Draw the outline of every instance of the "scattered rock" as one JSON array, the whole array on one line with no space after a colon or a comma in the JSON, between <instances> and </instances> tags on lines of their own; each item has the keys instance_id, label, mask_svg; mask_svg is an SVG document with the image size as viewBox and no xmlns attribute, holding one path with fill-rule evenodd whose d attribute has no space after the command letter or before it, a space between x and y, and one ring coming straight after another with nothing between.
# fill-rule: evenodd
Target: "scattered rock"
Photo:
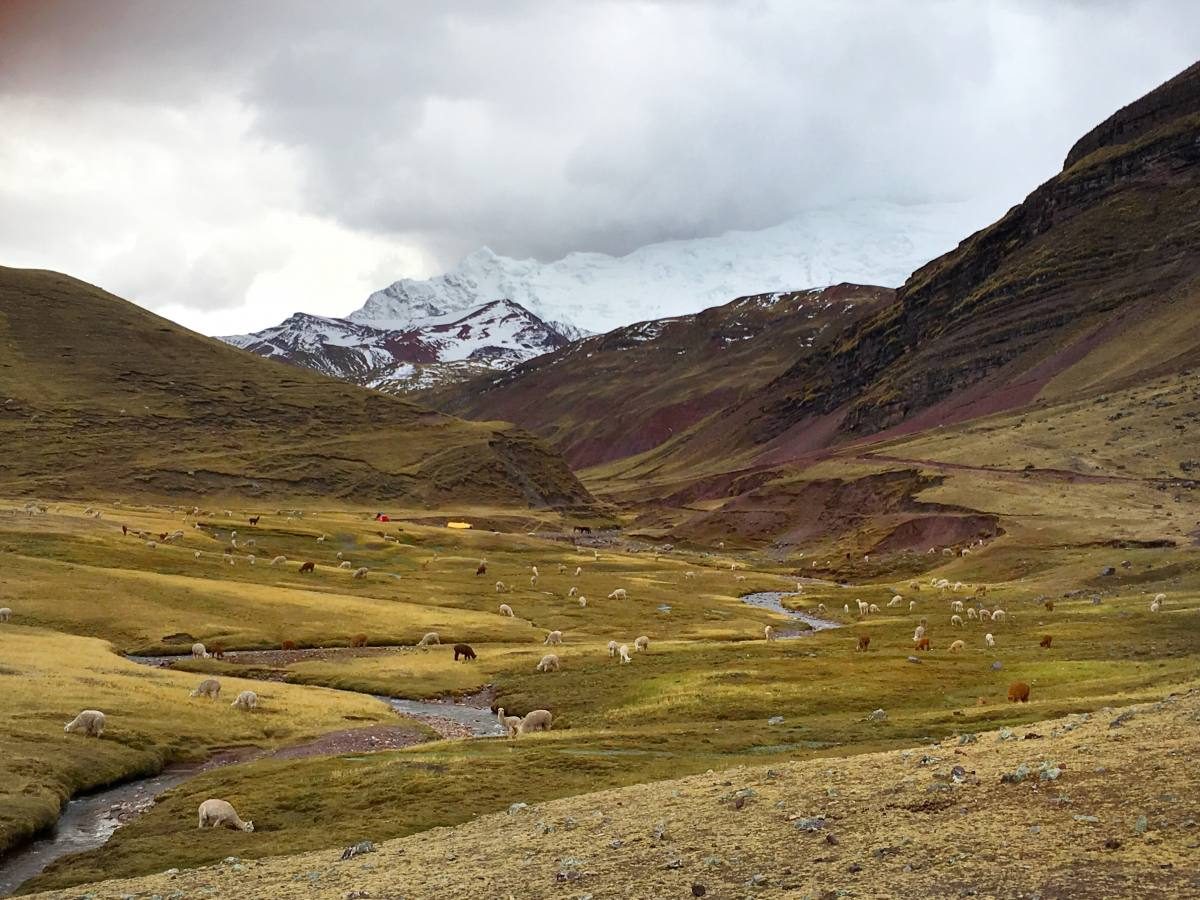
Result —
<instances>
[{"instance_id":1,"label":"scattered rock","mask_svg":"<svg viewBox=\"0 0 1200 900\"><path fill-rule=\"evenodd\" d=\"M783 724L785 720L783 716L776 715L769 718L768 721L768 725L774 726Z\"/></svg>"},{"instance_id":2,"label":"scattered rock","mask_svg":"<svg viewBox=\"0 0 1200 900\"><path fill-rule=\"evenodd\" d=\"M1092 824L1099 822L1099 818L1092 815L1074 815L1073 820L1078 822Z\"/></svg>"},{"instance_id":3,"label":"scattered rock","mask_svg":"<svg viewBox=\"0 0 1200 900\"><path fill-rule=\"evenodd\" d=\"M820 817L806 817L793 820L793 824L796 829L808 832L815 832L824 829L827 821Z\"/></svg>"},{"instance_id":4,"label":"scattered rock","mask_svg":"<svg viewBox=\"0 0 1200 900\"><path fill-rule=\"evenodd\" d=\"M1100 574L1103 577L1110 577L1116 574L1115 568L1111 566L1106 566L1108 567L1103 568Z\"/></svg>"},{"instance_id":5,"label":"scattered rock","mask_svg":"<svg viewBox=\"0 0 1200 900\"><path fill-rule=\"evenodd\" d=\"M978 735L974 733L967 733L959 736L958 743L960 746L977 743L978 739Z\"/></svg>"},{"instance_id":6,"label":"scattered rock","mask_svg":"<svg viewBox=\"0 0 1200 900\"><path fill-rule=\"evenodd\" d=\"M1001 783L1010 784L1018 784L1023 782L1028 776L1030 771L1028 766L1021 762L1013 772L1003 774L1001 778Z\"/></svg>"},{"instance_id":7,"label":"scattered rock","mask_svg":"<svg viewBox=\"0 0 1200 900\"><path fill-rule=\"evenodd\" d=\"M918 664L922 664L922 660L915 656L908 656L906 660L910 663Z\"/></svg>"},{"instance_id":8,"label":"scattered rock","mask_svg":"<svg viewBox=\"0 0 1200 900\"><path fill-rule=\"evenodd\" d=\"M1047 781L1054 781L1058 779L1062 773L1062 769L1054 763L1050 761L1044 761L1041 765L1039 771L1039 780L1044 782Z\"/></svg>"},{"instance_id":9,"label":"scattered rock","mask_svg":"<svg viewBox=\"0 0 1200 900\"><path fill-rule=\"evenodd\" d=\"M1140 835L1145 834L1148 828L1148 818L1144 815L1140 815L1136 821L1133 827L1134 832Z\"/></svg>"},{"instance_id":10,"label":"scattered rock","mask_svg":"<svg viewBox=\"0 0 1200 900\"><path fill-rule=\"evenodd\" d=\"M529 808L528 804L524 802L517 802L510 805L507 811L508 816L515 815Z\"/></svg>"},{"instance_id":11,"label":"scattered rock","mask_svg":"<svg viewBox=\"0 0 1200 900\"><path fill-rule=\"evenodd\" d=\"M370 840L365 840L346 848L341 855L341 860L347 860L364 854L376 852L376 847Z\"/></svg>"},{"instance_id":12,"label":"scattered rock","mask_svg":"<svg viewBox=\"0 0 1200 900\"><path fill-rule=\"evenodd\" d=\"M1113 850L1121 849L1122 843L1120 840L1114 838L1110 838L1105 841L1104 849L1112 851Z\"/></svg>"},{"instance_id":13,"label":"scattered rock","mask_svg":"<svg viewBox=\"0 0 1200 900\"><path fill-rule=\"evenodd\" d=\"M1129 721L1135 718L1136 713L1130 710L1119 715L1109 723L1109 728L1113 729L1121 727Z\"/></svg>"},{"instance_id":14,"label":"scattered rock","mask_svg":"<svg viewBox=\"0 0 1200 900\"><path fill-rule=\"evenodd\" d=\"M706 895L707 889L705 885L701 883L694 883L691 887L691 892L693 897L702 897Z\"/></svg>"},{"instance_id":15,"label":"scattered rock","mask_svg":"<svg viewBox=\"0 0 1200 900\"><path fill-rule=\"evenodd\" d=\"M867 716L867 721L878 722L882 722L887 720L887 714L885 710L881 709L876 709Z\"/></svg>"}]
</instances>

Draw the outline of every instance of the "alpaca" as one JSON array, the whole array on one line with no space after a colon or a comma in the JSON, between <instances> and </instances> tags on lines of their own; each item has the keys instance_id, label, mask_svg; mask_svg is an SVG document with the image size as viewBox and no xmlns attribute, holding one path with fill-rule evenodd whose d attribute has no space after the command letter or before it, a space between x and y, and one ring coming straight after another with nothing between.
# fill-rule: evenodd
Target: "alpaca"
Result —
<instances>
[{"instance_id":1,"label":"alpaca","mask_svg":"<svg viewBox=\"0 0 1200 900\"><path fill-rule=\"evenodd\" d=\"M505 709L502 707L497 709L497 718L499 722L504 728L509 739L515 738L520 733L520 726L522 721L521 717L515 716L505 716Z\"/></svg>"},{"instance_id":2,"label":"alpaca","mask_svg":"<svg viewBox=\"0 0 1200 900\"><path fill-rule=\"evenodd\" d=\"M481 576L487 574L487 566L486 561L481 559L477 566L475 573L476 576Z\"/></svg>"},{"instance_id":3,"label":"alpaca","mask_svg":"<svg viewBox=\"0 0 1200 900\"><path fill-rule=\"evenodd\" d=\"M562 632L559 630L553 630L548 633L544 643L546 645L562 645Z\"/></svg>"},{"instance_id":4,"label":"alpaca","mask_svg":"<svg viewBox=\"0 0 1200 900\"><path fill-rule=\"evenodd\" d=\"M231 703L231 707L249 711L256 709L258 705L258 698L255 692L249 690L245 690L240 692L235 700Z\"/></svg>"},{"instance_id":5,"label":"alpaca","mask_svg":"<svg viewBox=\"0 0 1200 900\"><path fill-rule=\"evenodd\" d=\"M523 718L519 727L519 733L524 734L528 732L541 731L547 731L551 730L553 718L551 713L547 710L543 709L538 709L530 712Z\"/></svg>"},{"instance_id":6,"label":"alpaca","mask_svg":"<svg viewBox=\"0 0 1200 900\"><path fill-rule=\"evenodd\" d=\"M862 652L868 651L871 639L866 635L858 636L857 643L857 651Z\"/></svg>"},{"instance_id":7,"label":"alpaca","mask_svg":"<svg viewBox=\"0 0 1200 900\"><path fill-rule=\"evenodd\" d=\"M219 694L221 689L219 681L213 678L209 678L200 682L198 686L189 693L191 697L203 696L215 701L219 698Z\"/></svg>"},{"instance_id":8,"label":"alpaca","mask_svg":"<svg viewBox=\"0 0 1200 900\"><path fill-rule=\"evenodd\" d=\"M607 647L610 657L616 657L618 650L618 643L614 640L609 640Z\"/></svg>"},{"instance_id":9,"label":"alpaca","mask_svg":"<svg viewBox=\"0 0 1200 900\"><path fill-rule=\"evenodd\" d=\"M500 604L499 609L500 614L509 617L514 617L514 612L510 605L506 604Z\"/></svg>"},{"instance_id":10,"label":"alpaca","mask_svg":"<svg viewBox=\"0 0 1200 900\"><path fill-rule=\"evenodd\" d=\"M535 670L539 672L547 673L560 671L561 665L560 658L554 654L546 654L541 659Z\"/></svg>"},{"instance_id":11,"label":"alpaca","mask_svg":"<svg viewBox=\"0 0 1200 900\"><path fill-rule=\"evenodd\" d=\"M621 663L628 663L632 662L632 658L629 653L628 645L623 644L618 647L618 651Z\"/></svg>"},{"instance_id":12,"label":"alpaca","mask_svg":"<svg viewBox=\"0 0 1200 900\"><path fill-rule=\"evenodd\" d=\"M199 805L198 814L199 828L222 826L246 832L254 832L254 822L241 820L232 805L226 801L218 799L208 799Z\"/></svg>"},{"instance_id":13,"label":"alpaca","mask_svg":"<svg viewBox=\"0 0 1200 900\"><path fill-rule=\"evenodd\" d=\"M469 645L460 643L453 646L454 656L454 661L458 661L461 655L464 661L473 661L477 659L476 653Z\"/></svg>"},{"instance_id":14,"label":"alpaca","mask_svg":"<svg viewBox=\"0 0 1200 900\"><path fill-rule=\"evenodd\" d=\"M764 632L765 640L769 641L773 641L775 638L774 630L773 626L769 625L764 626Z\"/></svg>"},{"instance_id":15,"label":"alpaca","mask_svg":"<svg viewBox=\"0 0 1200 900\"><path fill-rule=\"evenodd\" d=\"M994 637L990 632L985 635L985 643L987 647L992 648L995 646L995 641Z\"/></svg>"},{"instance_id":16,"label":"alpaca","mask_svg":"<svg viewBox=\"0 0 1200 900\"><path fill-rule=\"evenodd\" d=\"M955 653L961 652L965 647L965 642L962 640L955 640L948 648L950 652Z\"/></svg>"},{"instance_id":17,"label":"alpaca","mask_svg":"<svg viewBox=\"0 0 1200 900\"><path fill-rule=\"evenodd\" d=\"M1041 640L1039 646L1042 648L1046 649L1050 648L1053 640L1053 635L1044 635Z\"/></svg>"},{"instance_id":18,"label":"alpaca","mask_svg":"<svg viewBox=\"0 0 1200 900\"><path fill-rule=\"evenodd\" d=\"M300 574L315 572L315 563L310 561L304 563L300 566L299 571Z\"/></svg>"},{"instance_id":19,"label":"alpaca","mask_svg":"<svg viewBox=\"0 0 1200 900\"><path fill-rule=\"evenodd\" d=\"M643 635L636 638L634 646L635 646L635 651L640 652L648 651L650 640L648 636Z\"/></svg>"},{"instance_id":20,"label":"alpaca","mask_svg":"<svg viewBox=\"0 0 1200 900\"><path fill-rule=\"evenodd\" d=\"M64 726L64 733L81 732L84 736L100 738L103 734L106 722L105 714L97 710L83 710L70 722Z\"/></svg>"},{"instance_id":21,"label":"alpaca","mask_svg":"<svg viewBox=\"0 0 1200 900\"><path fill-rule=\"evenodd\" d=\"M417 644L417 646L424 647L436 644L440 644L440 635L436 632L429 632L424 635Z\"/></svg>"},{"instance_id":22,"label":"alpaca","mask_svg":"<svg viewBox=\"0 0 1200 900\"><path fill-rule=\"evenodd\" d=\"M1008 698L1009 702L1018 702L1025 703L1029 701L1030 690L1030 686L1023 682L1014 682L1009 686L1008 693Z\"/></svg>"}]
</instances>

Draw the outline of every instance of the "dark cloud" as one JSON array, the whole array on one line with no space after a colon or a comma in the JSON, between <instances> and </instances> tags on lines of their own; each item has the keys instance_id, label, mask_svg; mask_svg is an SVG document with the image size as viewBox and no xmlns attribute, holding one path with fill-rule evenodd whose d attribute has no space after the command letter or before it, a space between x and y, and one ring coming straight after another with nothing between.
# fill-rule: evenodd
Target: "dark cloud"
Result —
<instances>
[{"instance_id":1,"label":"dark cloud","mask_svg":"<svg viewBox=\"0 0 1200 900\"><path fill-rule=\"evenodd\" d=\"M285 205L292 214L317 217L350 232L398 242L445 265L482 243L511 255L551 258L576 249L624 252L652 240L766 226L804 209L869 197L907 202L965 198L988 215L1008 206L1057 169L1072 140L1105 116L1190 63L1200 40L1200 5L1184 1L1104 2L885 0L810 2L404 2L185 2L181 0L31 1L0 4L0 102L66 113L105 106L146 111L147 123L181 116L201 125L215 107L244 117L244 129L217 147L228 169L278 149L295 172L291 197L257 196L255 177L239 181L240 205ZM241 253L201 294L240 289L254 264ZM216 178L208 192L221 190L223 167L213 162L196 176ZM147 142L166 140L153 127L129 129ZM210 249L203 246L189 256L191 266Z\"/></svg>"}]
</instances>

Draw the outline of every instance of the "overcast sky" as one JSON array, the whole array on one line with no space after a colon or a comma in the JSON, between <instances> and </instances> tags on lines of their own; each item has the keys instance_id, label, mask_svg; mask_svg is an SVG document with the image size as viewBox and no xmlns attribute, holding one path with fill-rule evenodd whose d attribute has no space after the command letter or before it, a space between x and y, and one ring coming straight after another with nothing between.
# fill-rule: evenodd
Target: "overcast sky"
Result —
<instances>
[{"instance_id":1,"label":"overcast sky","mask_svg":"<svg viewBox=\"0 0 1200 900\"><path fill-rule=\"evenodd\" d=\"M395 278L435 275L481 244L503 254L551 259L575 249L623 253L650 241L772 225L804 209L868 197L910 203L957 199L977 206L982 225L1058 170L1071 143L1094 124L1200 57L1200 5L1191 0L1002 0L771 2L522 2L400 2L112 0L0 0L0 265L48 267L74 274L209 334L244 331L274 323L295 310L344 315Z\"/></svg>"}]
</instances>

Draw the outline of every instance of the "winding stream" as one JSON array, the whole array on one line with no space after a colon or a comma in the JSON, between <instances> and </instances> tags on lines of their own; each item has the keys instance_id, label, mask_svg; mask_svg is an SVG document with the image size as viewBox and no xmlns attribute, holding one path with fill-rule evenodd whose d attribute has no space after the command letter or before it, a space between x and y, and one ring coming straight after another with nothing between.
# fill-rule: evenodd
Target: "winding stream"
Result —
<instances>
[{"instance_id":1,"label":"winding stream","mask_svg":"<svg viewBox=\"0 0 1200 900\"><path fill-rule=\"evenodd\" d=\"M67 803L53 831L0 859L0 896L8 896L61 857L101 847L118 828L150 807L159 795L202 773L225 766L268 755L267 751L222 752L202 763L170 766L156 776L129 782L73 799ZM446 720L465 730L474 738L503 736L503 730L490 709L446 699L421 701L375 695L376 699L388 705L398 714L421 720ZM788 592L767 591L741 597L742 602L806 623L812 629L776 630L780 639L798 638L820 631L843 627L838 623L784 607L783 598L796 595ZM128 656L131 661L151 666L168 666L188 655L171 656ZM260 663L286 663L295 659L273 659L280 651L260 651L257 655L239 654ZM305 651L287 651L288 657L306 656ZM373 653L386 652L400 648L373 648Z\"/></svg>"},{"instance_id":2,"label":"winding stream","mask_svg":"<svg viewBox=\"0 0 1200 900\"><path fill-rule=\"evenodd\" d=\"M798 629L794 630L780 629L775 632L777 638L782 639L800 638L821 631L843 627L841 623L823 619L802 611L789 609L783 606L783 598L798 595L790 592L768 591L754 593L743 596L740 599L749 605L779 613L789 618L809 624L810 629Z\"/></svg>"}]
</instances>

